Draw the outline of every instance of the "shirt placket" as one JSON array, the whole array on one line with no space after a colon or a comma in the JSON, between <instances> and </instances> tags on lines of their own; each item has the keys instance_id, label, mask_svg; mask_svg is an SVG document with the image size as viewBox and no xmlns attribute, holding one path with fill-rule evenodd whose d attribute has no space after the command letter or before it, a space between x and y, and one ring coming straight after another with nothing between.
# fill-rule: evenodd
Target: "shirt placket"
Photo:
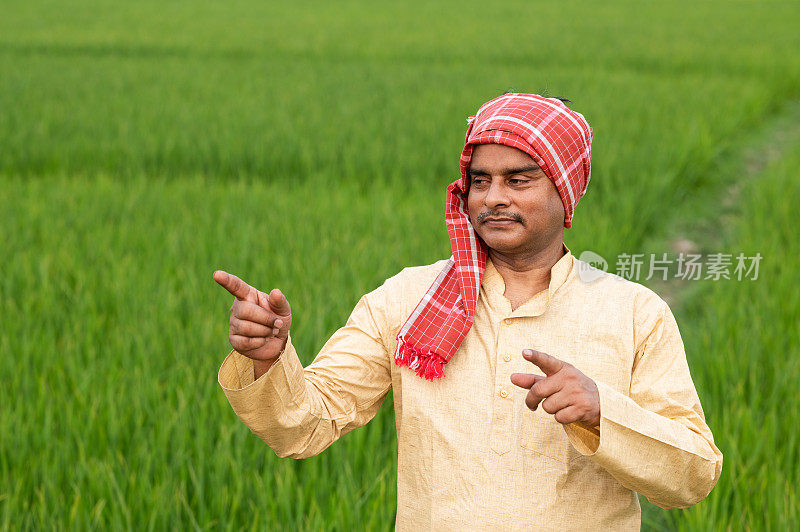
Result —
<instances>
[{"instance_id":1,"label":"shirt placket","mask_svg":"<svg viewBox=\"0 0 800 532\"><path fill-rule=\"evenodd\" d=\"M514 318L506 317L499 323L496 345L496 369L495 374L493 406L490 442L490 448L499 455L510 452L512 436L511 430L513 415L513 396L511 388L512 384L509 379L510 367L512 357L511 352Z\"/></svg>"}]
</instances>

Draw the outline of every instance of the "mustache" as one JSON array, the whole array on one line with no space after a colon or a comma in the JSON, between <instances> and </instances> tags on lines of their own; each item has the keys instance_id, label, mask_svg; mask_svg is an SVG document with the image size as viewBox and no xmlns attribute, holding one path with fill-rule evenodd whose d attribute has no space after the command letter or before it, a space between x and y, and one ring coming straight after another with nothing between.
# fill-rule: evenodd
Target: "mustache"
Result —
<instances>
[{"instance_id":1,"label":"mustache","mask_svg":"<svg viewBox=\"0 0 800 532\"><path fill-rule=\"evenodd\" d=\"M497 218L507 218L523 224L523 220L520 215L515 213L511 213L497 212L498 213L490 212L485 212L478 215L477 219L477 223L481 223L485 221L485 219L490 217Z\"/></svg>"}]
</instances>

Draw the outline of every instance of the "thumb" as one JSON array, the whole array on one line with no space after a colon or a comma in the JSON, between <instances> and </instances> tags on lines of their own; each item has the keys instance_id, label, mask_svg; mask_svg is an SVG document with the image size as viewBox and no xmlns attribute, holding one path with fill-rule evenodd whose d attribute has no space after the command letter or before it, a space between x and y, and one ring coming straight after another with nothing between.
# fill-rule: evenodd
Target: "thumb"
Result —
<instances>
[{"instance_id":1,"label":"thumb","mask_svg":"<svg viewBox=\"0 0 800 532\"><path fill-rule=\"evenodd\" d=\"M545 379L546 377L539 375L530 374L522 373L514 373L510 375L510 379L513 384L522 388L530 389L533 385L540 381Z\"/></svg>"},{"instance_id":2,"label":"thumb","mask_svg":"<svg viewBox=\"0 0 800 532\"><path fill-rule=\"evenodd\" d=\"M277 314L281 316L289 316L291 313L291 309L287 299L280 290L276 288L271 291L268 296L269 307Z\"/></svg>"}]
</instances>

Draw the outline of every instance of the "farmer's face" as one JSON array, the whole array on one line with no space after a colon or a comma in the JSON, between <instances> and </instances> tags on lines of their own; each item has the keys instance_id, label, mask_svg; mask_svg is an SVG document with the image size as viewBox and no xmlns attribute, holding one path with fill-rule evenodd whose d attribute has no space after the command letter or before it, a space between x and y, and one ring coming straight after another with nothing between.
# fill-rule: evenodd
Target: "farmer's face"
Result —
<instances>
[{"instance_id":1,"label":"farmer's face","mask_svg":"<svg viewBox=\"0 0 800 532\"><path fill-rule=\"evenodd\" d=\"M470 183L468 194L468 212L470 220L477 233L489 247L499 253L510 254L533 252L543 249L563 235L564 207L555 185L528 154L516 148L498 144L482 144L474 147L469 171ZM496 218L501 218L507 221L489 221Z\"/></svg>"}]
</instances>

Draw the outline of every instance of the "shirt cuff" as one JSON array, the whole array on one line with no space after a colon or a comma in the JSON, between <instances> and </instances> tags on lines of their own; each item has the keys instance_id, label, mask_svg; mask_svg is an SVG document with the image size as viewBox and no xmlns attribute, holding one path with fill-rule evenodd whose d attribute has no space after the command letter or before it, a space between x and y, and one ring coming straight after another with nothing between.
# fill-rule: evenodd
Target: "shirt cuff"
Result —
<instances>
[{"instance_id":1,"label":"shirt cuff","mask_svg":"<svg viewBox=\"0 0 800 532\"><path fill-rule=\"evenodd\" d=\"M254 397L277 396L283 403L292 402L305 391L305 383L303 373L303 368L289 335L284 351L266 372L257 379L254 379L253 360L233 350L226 357L219 370L218 381L232 406L238 412L237 406L251 403Z\"/></svg>"},{"instance_id":2,"label":"shirt cuff","mask_svg":"<svg viewBox=\"0 0 800 532\"><path fill-rule=\"evenodd\" d=\"M596 453L600 443L600 429L587 427L579 422L564 425L564 429L570 441L578 452L585 456L590 456Z\"/></svg>"},{"instance_id":3,"label":"shirt cuff","mask_svg":"<svg viewBox=\"0 0 800 532\"><path fill-rule=\"evenodd\" d=\"M613 456L632 443L631 436L634 435L637 440L642 437L649 441L656 441L676 449L697 455L707 460L715 460L714 456L704 449L698 448L698 444L676 432L670 421L642 408L626 395L599 381L595 381L598 388L600 399L600 424L598 434L593 434L592 430L575 423L563 426L570 441L577 451L586 456L591 456L599 460L604 460Z\"/></svg>"}]
</instances>

